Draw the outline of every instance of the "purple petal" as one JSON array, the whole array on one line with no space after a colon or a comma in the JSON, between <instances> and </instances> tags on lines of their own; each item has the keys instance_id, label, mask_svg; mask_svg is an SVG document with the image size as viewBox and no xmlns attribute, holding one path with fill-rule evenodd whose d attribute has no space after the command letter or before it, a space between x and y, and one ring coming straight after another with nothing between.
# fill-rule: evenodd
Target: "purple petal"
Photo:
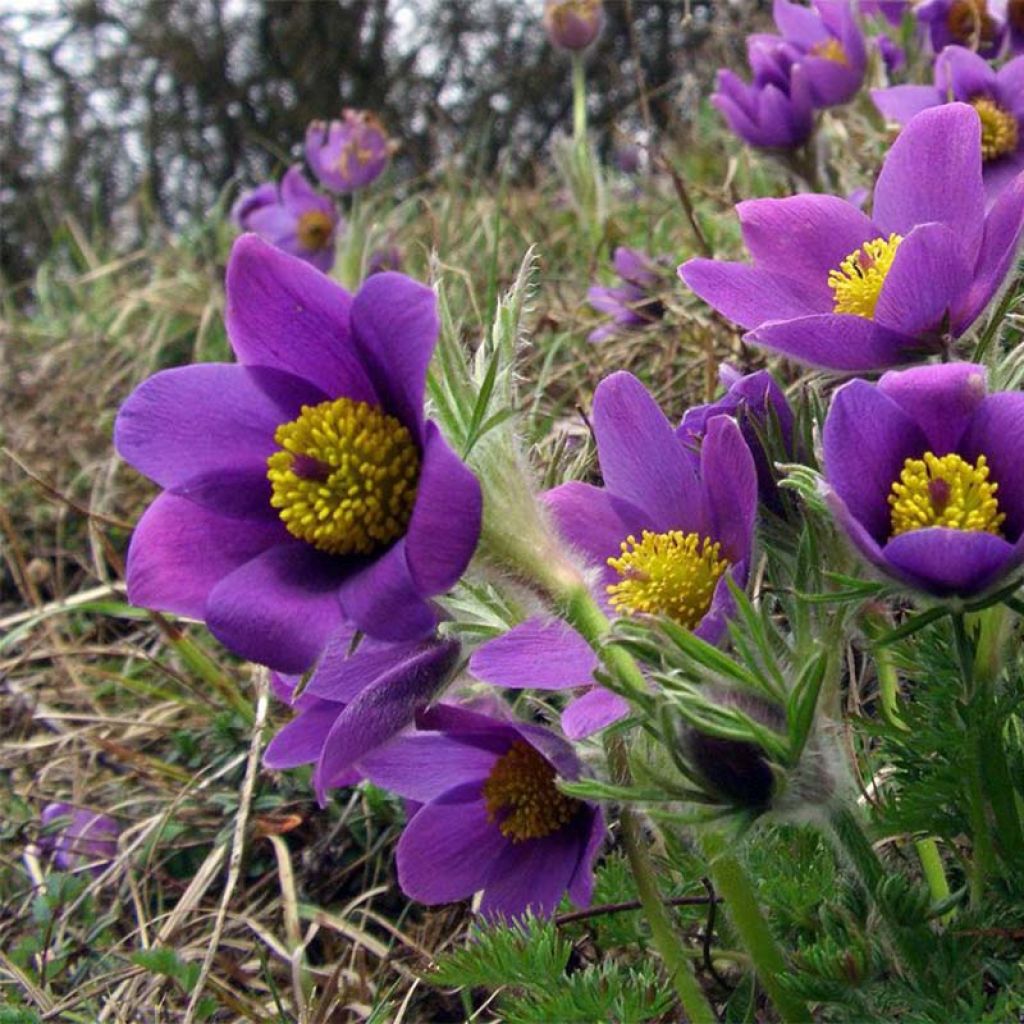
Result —
<instances>
[{"instance_id":1,"label":"purple petal","mask_svg":"<svg viewBox=\"0 0 1024 1024\"><path fill-rule=\"evenodd\" d=\"M997 91L1000 97L1007 101L1014 114L1019 118L1024 117L1024 56L1018 56L1006 63L996 74Z\"/></svg>"},{"instance_id":2,"label":"purple petal","mask_svg":"<svg viewBox=\"0 0 1024 1024\"><path fill-rule=\"evenodd\" d=\"M313 666L330 635L341 624L341 609L338 599L339 584L351 566L347 560L323 554L302 541L290 541L271 548L225 577L210 593L207 603L207 625L218 639L241 656L284 672L302 672Z\"/></svg>"},{"instance_id":3,"label":"purple petal","mask_svg":"<svg viewBox=\"0 0 1024 1024\"><path fill-rule=\"evenodd\" d=\"M936 58L934 69L936 89L944 98L951 93L954 100L965 102L969 102L979 97L992 97L996 88L996 75L987 60L963 46L948 46Z\"/></svg>"},{"instance_id":4,"label":"purple petal","mask_svg":"<svg viewBox=\"0 0 1024 1024\"><path fill-rule=\"evenodd\" d=\"M1020 556L1006 540L986 532L971 532L938 527L913 530L893 538L883 549L886 560L920 589L936 595L971 596L984 590L1020 562Z\"/></svg>"},{"instance_id":5,"label":"purple petal","mask_svg":"<svg viewBox=\"0 0 1024 1024\"><path fill-rule=\"evenodd\" d=\"M828 41L830 35L816 12L804 6L784 0L773 0L773 20L786 39L798 44L802 47L809 48L817 43Z\"/></svg>"},{"instance_id":6,"label":"purple petal","mask_svg":"<svg viewBox=\"0 0 1024 1024\"><path fill-rule=\"evenodd\" d=\"M406 552L409 571L418 591L423 594L440 594L450 589L461 578L476 548L481 530L482 496L478 480L449 446L434 423L428 421L425 432L425 444L414 509L406 536Z\"/></svg>"},{"instance_id":7,"label":"purple petal","mask_svg":"<svg viewBox=\"0 0 1024 1024\"><path fill-rule=\"evenodd\" d=\"M922 456L928 444L923 432L899 405L874 386L857 379L841 387L834 396L823 430L824 467L827 481L852 514L876 540L882 541L890 535L891 526L888 499L892 484L898 479L906 458Z\"/></svg>"},{"instance_id":8,"label":"purple petal","mask_svg":"<svg viewBox=\"0 0 1024 1024\"><path fill-rule=\"evenodd\" d=\"M371 276L363 285L352 303L352 326L357 349L373 383L383 409L398 418L422 445L423 402L427 370L439 333L435 294L431 289L401 274L389 271Z\"/></svg>"},{"instance_id":9,"label":"purple petal","mask_svg":"<svg viewBox=\"0 0 1024 1024\"><path fill-rule=\"evenodd\" d=\"M901 125L907 124L912 118L923 110L942 104L945 98L932 86L918 85L899 85L889 88L871 90L871 97L876 107L885 118Z\"/></svg>"},{"instance_id":10,"label":"purple petal","mask_svg":"<svg viewBox=\"0 0 1024 1024\"><path fill-rule=\"evenodd\" d=\"M393 670L422 649L420 643L393 644L362 637L353 651L353 644L359 632L348 622L331 636L315 669L303 691L306 695L344 703L352 701L372 680Z\"/></svg>"},{"instance_id":11,"label":"purple petal","mask_svg":"<svg viewBox=\"0 0 1024 1024\"><path fill-rule=\"evenodd\" d=\"M527 620L503 635L481 645L470 658L469 669L474 676L493 685L517 689L522 688L556 690L593 684L593 674L599 663L597 655L580 634L560 620L538 617Z\"/></svg>"},{"instance_id":12,"label":"purple petal","mask_svg":"<svg viewBox=\"0 0 1024 1024\"><path fill-rule=\"evenodd\" d=\"M134 531L128 553L126 574L129 600L136 605L199 619L205 619L208 596L219 582L268 549L288 540L282 523L270 521L248 523L224 516L173 494L163 493L149 506Z\"/></svg>"},{"instance_id":13,"label":"purple petal","mask_svg":"<svg viewBox=\"0 0 1024 1024\"><path fill-rule=\"evenodd\" d=\"M596 686L586 693L569 703L564 710L561 717L561 727L566 736L572 740L584 739L626 717L630 711L630 705L625 699L600 686Z\"/></svg>"},{"instance_id":14,"label":"purple petal","mask_svg":"<svg viewBox=\"0 0 1024 1024\"><path fill-rule=\"evenodd\" d=\"M1006 536L1015 540L1024 534L1024 460L1021 447L1024 436L1024 392L998 392L988 397L980 406L962 442L963 455L973 460L984 453L990 467L991 479L998 484L997 498L1000 510L1007 517L1003 527Z\"/></svg>"},{"instance_id":15,"label":"purple petal","mask_svg":"<svg viewBox=\"0 0 1024 1024\"><path fill-rule=\"evenodd\" d=\"M277 368L310 381L331 397L343 396L377 405L378 397L354 345L350 324L353 300L348 293L310 265L271 246L255 236L248 235L236 240L229 259L226 284L226 325L234 353L243 365Z\"/></svg>"},{"instance_id":16,"label":"purple petal","mask_svg":"<svg viewBox=\"0 0 1024 1024\"><path fill-rule=\"evenodd\" d=\"M717 582L709 608L694 631L696 636L708 643L716 645L721 643L727 632L728 622L736 615L736 603L729 586L730 580L742 590L746 586L749 562L745 560L731 566Z\"/></svg>"},{"instance_id":17,"label":"purple petal","mask_svg":"<svg viewBox=\"0 0 1024 1024\"><path fill-rule=\"evenodd\" d=\"M460 738L439 733L412 733L398 738L364 758L360 765L366 775L374 784L392 791L400 796L422 803L428 803L450 789L475 782L478 788L489 774L497 758L507 751L511 741L505 736L496 734L490 738L489 747L487 734L473 733Z\"/></svg>"},{"instance_id":18,"label":"purple petal","mask_svg":"<svg viewBox=\"0 0 1024 1024\"><path fill-rule=\"evenodd\" d=\"M594 885L594 865L606 836L604 816L600 808L594 808L588 824L584 818L581 824L585 827L589 824L589 831L574 872L568 887L569 897L576 906L583 908L590 906Z\"/></svg>"},{"instance_id":19,"label":"purple petal","mask_svg":"<svg viewBox=\"0 0 1024 1024\"><path fill-rule=\"evenodd\" d=\"M344 709L344 705L335 701L313 700L306 704L294 718L278 731L266 748L263 758L264 767L274 770L286 769L316 762L320 756L332 725Z\"/></svg>"},{"instance_id":20,"label":"purple petal","mask_svg":"<svg viewBox=\"0 0 1024 1024\"><path fill-rule=\"evenodd\" d=\"M958 241L958 248L968 262L974 262L981 241L985 202L980 151L981 126L978 114L968 105L953 103L926 110L914 117L901 133L887 155L875 187L873 218L885 237L894 232L907 236L916 225L932 222L946 223Z\"/></svg>"},{"instance_id":21,"label":"purple petal","mask_svg":"<svg viewBox=\"0 0 1024 1024\"><path fill-rule=\"evenodd\" d=\"M706 534L721 545L723 555L732 563L748 561L751 552L758 494L757 475L752 455L735 420L720 414L709 421L701 450L701 495Z\"/></svg>"}]
</instances>

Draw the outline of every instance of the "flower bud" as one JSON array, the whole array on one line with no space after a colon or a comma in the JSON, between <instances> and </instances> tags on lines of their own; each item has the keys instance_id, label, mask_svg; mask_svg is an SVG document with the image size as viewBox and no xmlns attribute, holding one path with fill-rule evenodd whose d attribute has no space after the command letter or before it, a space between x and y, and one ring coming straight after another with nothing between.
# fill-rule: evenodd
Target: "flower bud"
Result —
<instances>
[{"instance_id":1,"label":"flower bud","mask_svg":"<svg viewBox=\"0 0 1024 1024\"><path fill-rule=\"evenodd\" d=\"M604 13L601 0L546 0L543 18L544 24L550 40L556 47L572 51L580 51L585 49L595 41L604 26Z\"/></svg>"}]
</instances>

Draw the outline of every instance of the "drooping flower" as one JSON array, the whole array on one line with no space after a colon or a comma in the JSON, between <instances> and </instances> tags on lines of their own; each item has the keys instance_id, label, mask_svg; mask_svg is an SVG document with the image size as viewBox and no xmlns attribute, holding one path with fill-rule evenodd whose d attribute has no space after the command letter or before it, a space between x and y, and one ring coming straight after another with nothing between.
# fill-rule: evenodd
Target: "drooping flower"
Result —
<instances>
[{"instance_id":1,"label":"drooping flower","mask_svg":"<svg viewBox=\"0 0 1024 1024\"><path fill-rule=\"evenodd\" d=\"M587 48L596 40L603 28L605 19L602 0L545 0L543 20L549 39L554 46L571 51L579 51Z\"/></svg>"},{"instance_id":2,"label":"drooping flower","mask_svg":"<svg viewBox=\"0 0 1024 1024\"><path fill-rule=\"evenodd\" d=\"M227 272L227 331L239 364L203 364L162 371L140 385L120 409L115 429L116 448L127 461L164 488L135 529L127 559L128 594L134 603L204 620L216 637L239 654L283 672L306 672L345 618L376 640L409 640L429 634L436 624L430 598L452 587L466 567L480 534L480 486L424 413L425 378L439 330L433 291L401 274L373 275L354 297L311 267L249 235L235 242Z\"/></svg>"},{"instance_id":3,"label":"drooping flower","mask_svg":"<svg viewBox=\"0 0 1024 1024\"><path fill-rule=\"evenodd\" d=\"M421 805L406 827L396 849L399 884L408 896L429 905L464 899L482 890L481 913L488 917L518 918L529 910L542 917L553 913L565 892L575 904L586 907L592 896L594 862L604 837L604 819L600 808L561 793L555 780L575 781L583 769L568 743L544 728L446 705L438 705L421 715L418 732L400 738L376 754L366 772L371 781Z\"/></svg>"},{"instance_id":4,"label":"drooping flower","mask_svg":"<svg viewBox=\"0 0 1024 1024\"><path fill-rule=\"evenodd\" d=\"M971 597L989 589L1024 562L1024 461L1020 457L1020 440L1024 426L1024 392L987 393L985 367L967 363L949 363L884 374L877 385L856 379L837 390L823 428L824 468L830 507L862 555L883 572L910 587L937 596Z\"/></svg>"},{"instance_id":5,"label":"drooping flower","mask_svg":"<svg viewBox=\"0 0 1024 1024\"><path fill-rule=\"evenodd\" d=\"M52 852L55 866L65 872L86 868L98 876L116 856L120 826L115 819L103 813L61 802L48 804L41 813L40 819L43 829L39 844L44 851Z\"/></svg>"},{"instance_id":6,"label":"drooping flower","mask_svg":"<svg viewBox=\"0 0 1024 1024\"><path fill-rule=\"evenodd\" d=\"M872 91L872 99L884 116L903 125L922 110L953 102L966 102L975 109L981 121L981 152L983 163L983 178L990 202L1024 170L1024 55L1005 63L997 73L983 57L960 46L949 46L934 61L934 86L904 85Z\"/></svg>"},{"instance_id":7,"label":"drooping flower","mask_svg":"<svg viewBox=\"0 0 1024 1024\"><path fill-rule=\"evenodd\" d=\"M264 184L239 198L232 210L232 217L242 230L254 232L271 244L312 264L325 273L329 271L334 261L334 246L339 214L331 200L314 191L297 165L286 172L279 186Z\"/></svg>"},{"instance_id":8,"label":"drooping flower","mask_svg":"<svg viewBox=\"0 0 1024 1024\"><path fill-rule=\"evenodd\" d=\"M927 27L933 51L937 54L948 45L961 45L977 51L982 57L989 58L996 56L1002 46L1005 30L1005 22L994 13L993 5L986 0L926 0L915 7L915 13L920 22Z\"/></svg>"},{"instance_id":9,"label":"drooping flower","mask_svg":"<svg viewBox=\"0 0 1024 1024\"><path fill-rule=\"evenodd\" d=\"M600 326L589 334L588 340L593 343L602 342L624 330L641 328L662 319L664 307L655 294L662 279L650 257L640 250L619 246L613 254L613 267L623 283L619 286L592 286L588 291L588 302L597 310L611 315L611 321Z\"/></svg>"},{"instance_id":10,"label":"drooping flower","mask_svg":"<svg viewBox=\"0 0 1024 1024\"><path fill-rule=\"evenodd\" d=\"M1024 178L1005 188L986 216L981 154L981 123L974 109L958 102L922 112L910 121L888 153L874 190L872 218L838 196L806 195L742 202L737 208L744 239L754 264L695 259L680 267L680 276L691 289L725 316L749 330L744 339L808 364L841 371L870 371L917 359L939 349L947 333L955 339L967 331L995 295L1011 266L1024 225Z\"/></svg>"},{"instance_id":11,"label":"drooping flower","mask_svg":"<svg viewBox=\"0 0 1024 1024\"><path fill-rule=\"evenodd\" d=\"M274 736L263 755L266 768L283 769L314 763L313 785L322 804L329 789L350 785L363 776L362 765L376 750L413 724L416 713L422 711L441 688L459 657L459 643L434 637L405 643L386 643L363 638L354 652L355 630L343 627L327 644L323 655L300 693L296 694L302 677L272 675L276 694L295 709L298 714Z\"/></svg>"},{"instance_id":12,"label":"drooping flower","mask_svg":"<svg viewBox=\"0 0 1024 1024\"><path fill-rule=\"evenodd\" d=\"M380 176L389 164L392 150L392 144L379 120L372 112L349 109L345 109L340 120L312 122L307 129L305 143L306 158L316 177L324 187L338 194L344 194L365 188Z\"/></svg>"},{"instance_id":13,"label":"drooping flower","mask_svg":"<svg viewBox=\"0 0 1024 1024\"><path fill-rule=\"evenodd\" d=\"M712 644L722 639L733 605L726 577L743 587L750 562L757 503L757 478L753 459L736 422L728 415L711 416L704 425L699 458L679 438L644 386L630 374L620 371L601 382L595 395L592 419L604 487L570 481L543 496L559 532L595 576L594 595L609 615L664 614ZM480 647L470 659L470 671L482 680L505 687L560 690L586 686L588 691L566 706L561 727L571 739L589 735L628 713L628 703L593 682L598 661L582 636L562 623L536 616Z\"/></svg>"}]
</instances>

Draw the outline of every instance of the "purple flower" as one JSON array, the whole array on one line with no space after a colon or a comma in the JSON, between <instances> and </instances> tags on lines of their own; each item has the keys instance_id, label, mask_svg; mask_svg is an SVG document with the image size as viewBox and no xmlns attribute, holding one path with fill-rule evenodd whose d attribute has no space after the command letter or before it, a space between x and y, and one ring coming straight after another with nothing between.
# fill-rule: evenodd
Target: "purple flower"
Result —
<instances>
[{"instance_id":1,"label":"purple flower","mask_svg":"<svg viewBox=\"0 0 1024 1024\"><path fill-rule=\"evenodd\" d=\"M420 731L397 740L376 755L366 774L373 782L423 806L413 815L397 846L398 879L405 894L424 904L439 904L466 898L482 890L481 914L490 917L518 918L529 910L539 915L552 915L565 892L576 905L588 906L593 891L593 865L604 837L604 818L598 807L559 792L556 779L577 780L583 769L569 745L546 729L441 704L421 716Z\"/></svg>"},{"instance_id":2,"label":"purple flower","mask_svg":"<svg viewBox=\"0 0 1024 1024\"><path fill-rule=\"evenodd\" d=\"M579 51L585 49L595 41L603 28L605 19L602 0L545 0L543 22L550 41L554 46L571 51Z\"/></svg>"},{"instance_id":3,"label":"purple flower","mask_svg":"<svg viewBox=\"0 0 1024 1024\"><path fill-rule=\"evenodd\" d=\"M1018 54L1024 53L1024 0L992 0L993 7L1003 19L1007 28L1011 52Z\"/></svg>"},{"instance_id":4,"label":"purple flower","mask_svg":"<svg viewBox=\"0 0 1024 1024\"><path fill-rule=\"evenodd\" d=\"M369 256L367 268L367 276L388 271L401 272L403 263L402 253L398 246L393 244L374 249Z\"/></svg>"},{"instance_id":5,"label":"purple flower","mask_svg":"<svg viewBox=\"0 0 1024 1024\"><path fill-rule=\"evenodd\" d=\"M921 110L953 102L966 102L975 109L981 119L981 152L983 163L983 178L989 199L994 200L1003 189L1012 184L1024 168L1024 55L1009 61L997 72L982 57L960 46L948 46L934 61L934 86L906 85L872 91L872 99L886 118L904 125Z\"/></svg>"},{"instance_id":6,"label":"purple flower","mask_svg":"<svg viewBox=\"0 0 1024 1024\"><path fill-rule=\"evenodd\" d=\"M651 258L645 252L625 247L618 247L614 252L613 265L623 285L614 287L595 285L588 290L588 302L597 310L611 315L611 322L601 325L589 334L588 340L593 343L605 341L623 329L641 328L659 320L664 314L663 304L653 295L661 282L661 278Z\"/></svg>"},{"instance_id":7,"label":"purple flower","mask_svg":"<svg viewBox=\"0 0 1024 1024\"><path fill-rule=\"evenodd\" d=\"M904 49L883 33L873 37L873 41L881 55L887 74L891 76L906 65L906 55Z\"/></svg>"},{"instance_id":8,"label":"purple flower","mask_svg":"<svg viewBox=\"0 0 1024 1024\"><path fill-rule=\"evenodd\" d=\"M905 13L912 10L912 0L859 0L859 8L861 13L866 16L882 15L892 26L900 26Z\"/></svg>"},{"instance_id":9,"label":"purple flower","mask_svg":"<svg viewBox=\"0 0 1024 1024\"><path fill-rule=\"evenodd\" d=\"M947 330L954 338L963 334L985 309L1010 269L1024 224L1024 177L1005 188L986 216L981 157L981 125L976 111L963 104L951 104L922 112L913 118L890 149L875 187L872 218L841 198L822 194L742 202L737 208L744 240L754 259L753 265L695 258L679 268L683 281L722 314L749 330L744 339L808 364L841 371L867 372L909 361L938 349Z\"/></svg>"},{"instance_id":10,"label":"purple flower","mask_svg":"<svg viewBox=\"0 0 1024 1024\"><path fill-rule=\"evenodd\" d=\"M416 713L423 710L443 685L459 657L459 643L434 637L424 641L389 643L364 638L353 653L355 630L345 627L332 637L301 693L294 694L302 677L273 674L274 688L280 698L297 710L297 715L275 735L264 753L264 766L275 770L314 763L313 785L322 804L329 789L353 784L363 776L363 765L375 750L412 725Z\"/></svg>"},{"instance_id":11,"label":"purple flower","mask_svg":"<svg viewBox=\"0 0 1024 1024\"><path fill-rule=\"evenodd\" d=\"M49 803L41 813L40 821L45 831L40 837L40 848L53 853L54 863L60 870L69 871L86 867L98 876L117 855L117 842L121 827L116 820L105 814L65 803Z\"/></svg>"},{"instance_id":12,"label":"purple flower","mask_svg":"<svg viewBox=\"0 0 1024 1024\"><path fill-rule=\"evenodd\" d=\"M928 28L932 48L936 54L950 44L965 46L977 51L980 55L987 58L996 56L1001 48L1005 31L1005 23L993 14L992 9L986 0L927 0L914 8L919 21Z\"/></svg>"},{"instance_id":13,"label":"purple flower","mask_svg":"<svg viewBox=\"0 0 1024 1024\"><path fill-rule=\"evenodd\" d=\"M734 419L724 415L708 417L698 457L682 442L643 385L630 374L620 371L602 381L595 394L592 420L604 482L603 488L573 481L547 492L544 499L561 534L595 574L595 597L610 615L664 614L713 644L723 637L733 605L726 577L744 586L750 561L757 504L757 479L753 458ZM585 737L628 713L627 702L594 684L596 658L582 637L561 623L534 617L477 649L470 661L470 672L489 683L512 688L563 689L586 686L589 690L566 707L561 726L571 738Z\"/></svg>"},{"instance_id":14,"label":"purple flower","mask_svg":"<svg viewBox=\"0 0 1024 1024\"><path fill-rule=\"evenodd\" d=\"M703 440L710 422L715 416L726 415L735 418L754 459L761 500L773 508L780 508L776 477L770 456L763 446L761 436L769 431L772 418L777 424L787 458L793 458L793 415L786 396L769 372L763 370L745 376L723 363L719 372L726 393L715 402L693 407L686 412L677 431L679 438L689 447L696 448Z\"/></svg>"},{"instance_id":15,"label":"purple flower","mask_svg":"<svg viewBox=\"0 0 1024 1024\"><path fill-rule=\"evenodd\" d=\"M204 620L217 638L242 656L283 672L302 672L311 667L344 618L376 640L411 640L434 631L435 615L428 598L446 591L460 578L477 544L481 514L480 486L430 421L424 420L424 382L439 330L433 291L402 275L384 273L372 276L354 297L308 265L247 234L235 243L227 271L227 331L239 364L202 364L163 371L141 384L122 406L115 427L116 448L127 461L164 488L135 529L128 555L127 592L134 603Z\"/></svg>"},{"instance_id":16,"label":"purple flower","mask_svg":"<svg viewBox=\"0 0 1024 1024\"><path fill-rule=\"evenodd\" d=\"M346 108L341 119L329 122L313 121L306 131L305 150L307 161L320 183L331 191L340 194L357 191L371 184L385 169L390 161L392 145L383 127L373 113Z\"/></svg>"},{"instance_id":17,"label":"purple flower","mask_svg":"<svg viewBox=\"0 0 1024 1024\"><path fill-rule=\"evenodd\" d=\"M986 368L969 363L950 363L887 373L875 385L856 379L836 391L823 432L824 468L832 510L863 556L884 572L911 587L938 596L972 597L991 587L1024 561L1024 462L1020 457L1020 439L1024 430L1024 392L986 393Z\"/></svg>"},{"instance_id":18,"label":"purple flower","mask_svg":"<svg viewBox=\"0 0 1024 1024\"><path fill-rule=\"evenodd\" d=\"M240 197L233 207L232 217L242 230L254 232L276 247L309 262L325 273L329 271L334 261L334 246L338 215L333 203L315 191L306 180L299 167L295 165L286 172L279 188L272 184L264 184Z\"/></svg>"}]
</instances>

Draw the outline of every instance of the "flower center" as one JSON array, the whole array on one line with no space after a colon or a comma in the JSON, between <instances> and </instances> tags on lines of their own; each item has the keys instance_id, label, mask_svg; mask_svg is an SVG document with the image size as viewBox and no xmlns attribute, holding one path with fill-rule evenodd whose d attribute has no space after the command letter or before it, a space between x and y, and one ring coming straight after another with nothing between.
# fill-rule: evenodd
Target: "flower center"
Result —
<instances>
[{"instance_id":1,"label":"flower center","mask_svg":"<svg viewBox=\"0 0 1024 1024\"><path fill-rule=\"evenodd\" d=\"M1012 153L1017 149L1019 138L1019 130L1017 120L1013 115L988 98L980 97L970 102L981 118L982 134L982 159L987 162Z\"/></svg>"},{"instance_id":2,"label":"flower center","mask_svg":"<svg viewBox=\"0 0 1024 1024\"><path fill-rule=\"evenodd\" d=\"M906 458L898 481L893 482L888 501L891 507L892 537L915 530L936 526L972 532L984 532L1000 535L999 528L1005 519L1005 514L999 512L996 494L999 484L989 481L989 469L985 455L980 455L973 465L954 453L939 457L931 452L925 452L922 459Z\"/></svg>"},{"instance_id":3,"label":"flower center","mask_svg":"<svg viewBox=\"0 0 1024 1024\"><path fill-rule=\"evenodd\" d=\"M281 450L268 457L268 477L272 486L271 502L290 533L331 554L370 554L401 536L407 527L415 501L420 459L407 427L375 406L345 398L310 406L303 406L297 419L279 426L274 437Z\"/></svg>"},{"instance_id":4,"label":"flower center","mask_svg":"<svg viewBox=\"0 0 1024 1024\"><path fill-rule=\"evenodd\" d=\"M497 823L501 833L514 843L546 837L568 824L581 808L581 802L560 792L555 785L556 772L552 764L528 743L518 739L494 764L482 788L489 820Z\"/></svg>"},{"instance_id":5,"label":"flower center","mask_svg":"<svg viewBox=\"0 0 1024 1024\"><path fill-rule=\"evenodd\" d=\"M330 238L333 228L333 222L329 215L322 211L309 211L299 216L297 228L297 236L299 244L303 249L314 251L324 248Z\"/></svg>"},{"instance_id":6,"label":"flower center","mask_svg":"<svg viewBox=\"0 0 1024 1024\"><path fill-rule=\"evenodd\" d=\"M849 61L846 52L838 39L830 38L828 40L816 43L811 46L809 52L814 56L822 58L844 66L849 66Z\"/></svg>"},{"instance_id":7,"label":"flower center","mask_svg":"<svg viewBox=\"0 0 1024 1024\"><path fill-rule=\"evenodd\" d=\"M899 234L891 234L887 240L880 237L867 242L840 262L840 267L829 272L828 284L834 295L834 312L852 314L872 320L884 281L891 267L897 250L903 239Z\"/></svg>"},{"instance_id":8,"label":"flower center","mask_svg":"<svg viewBox=\"0 0 1024 1024\"><path fill-rule=\"evenodd\" d=\"M969 45L977 39L978 43L989 44L996 38L996 24L988 13L986 0L954 0L947 15L947 27L950 34L957 43Z\"/></svg>"},{"instance_id":9,"label":"flower center","mask_svg":"<svg viewBox=\"0 0 1024 1024\"><path fill-rule=\"evenodd\" d=\"M622 543L620 556L608 559L608 564L618 572L622 580L607 587L611 603L617 612L629 614L645 613L666 615L688 629L696 627L710 607L716 584L728 565L728 561L720 556L720 544L693 533L678 531L655 533L645 530L639 543L632 534Z\"/></svg>"}]
</instances>

